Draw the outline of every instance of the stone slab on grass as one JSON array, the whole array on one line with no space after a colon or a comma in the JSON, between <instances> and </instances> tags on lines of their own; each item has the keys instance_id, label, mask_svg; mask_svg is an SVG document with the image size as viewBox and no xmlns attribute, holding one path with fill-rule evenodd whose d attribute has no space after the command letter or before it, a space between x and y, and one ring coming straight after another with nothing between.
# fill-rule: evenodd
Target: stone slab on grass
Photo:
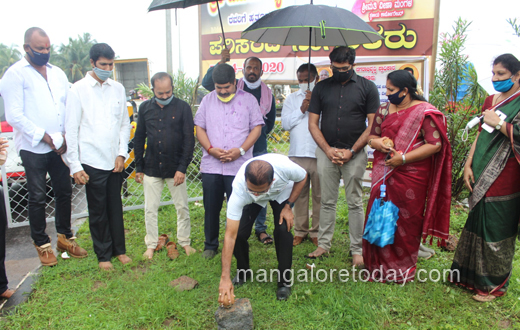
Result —
<instances>
[{"instance_id":1,"label":"stone slab on grass","mask_svg":"<svg viewBox=\"0 0 520 330\"><path fill-rule=\"evenodd\" d=\"M194 288L199 284L197 281L187 276L182 276L178 278L169 283L170 286L175 288L175 290L179 292L192 290Z\"/></svg>"},{"instance_id":2,"label":"stone slab on grass","mask_svg":"<svg viewBox=\"0 0 520 330\"><path fill-rule=\"evenodd\" d=\"M252 330L254 326L253 321L253 316L252 307L249 299L246 298L236 299L234 304L229 308L219 307L215 313L215 318L218 325L218 330Z\"/></svg>"}]
</instances>

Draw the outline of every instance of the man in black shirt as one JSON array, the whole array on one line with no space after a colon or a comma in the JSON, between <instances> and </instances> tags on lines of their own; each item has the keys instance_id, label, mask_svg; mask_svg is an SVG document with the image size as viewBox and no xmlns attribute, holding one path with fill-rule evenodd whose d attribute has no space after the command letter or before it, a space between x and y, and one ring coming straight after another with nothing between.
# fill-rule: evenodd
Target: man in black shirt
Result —
<instances>
[{"instance_id":1,"label":"man in black shirt","mask_svg":"<svg viewBox=\"0 0 520 330\"><path fill-rule=\"evenodd\" d=\"M359 266L363 264L362 250L362 240L364 220L364 213L362 199L362 178L366 168L367 158L365 147L375 113L379 107L380 103L378 90L374 83L356 74L354 68L355 50L347 47L337 47L329 55L333 76L318 83L313 91L309 108L309 129L318 147L316 151L317 163L321 189L321 199L320 222L318 237L318 248L307 256L313 259L329 252L334 231L336 216L336 207L340 180L343 176L347 203L349 211L349 220L350 251L353 256L353 266ZM321 115L321 130L319 125ZM365 123L368 117L368 127Z\"/></svg>"},{"instance_id":2,"label":"man in black shirt","mask_svg":"<svg viewBox=\"0 0 520 330\"><path fill-rule=\"evenodd\" d=\"M142 103L139 108L137 126L134 139L134 149L136 164L136 182L144 184L146 233L145 240L148 249L143 255L152 260L154 251L158 246L158 209L165 180L169 188L177 213L177 235L178 243L184 248L187 255L197 252L190 245L190 222L185 174L188 166L192 159L194 148L194 125L192 112L190 106L185 102L173 96L173 81L171 76L163 71L154 75L151 81L155 97ZM146 154L143 159L146 141Z\"/></svg>"},{"instance_id":3,"label":"man in black shirt","mask_svg":"<svg viewBox=\"0 0 520 330\"><path fill-rule=\"evenodd\" d=\"M255 96L260 106L265 124L262 128L261 135L257 140L253 148L253 158L267 153L267 136L273 128L276 120L276 112L275 101L271 91L261 80L263 73L263 65L261 60L256 57L250 57L244 60L242 73L244 77L237 81L237 88L245 91ZM263 208L256 219L255 224L255 231L256 235L261 242L265 244L272 244L273 240L271 236L267 234L266 215L267 208ZM201 83L203 87L210 91L215 89L214 83L212 77L213 70L219 65L226 63L230 60L230 54L229 49L223 49L221 56L221 60L214 66L209 68Z\"/></svg>"}]
</instances>

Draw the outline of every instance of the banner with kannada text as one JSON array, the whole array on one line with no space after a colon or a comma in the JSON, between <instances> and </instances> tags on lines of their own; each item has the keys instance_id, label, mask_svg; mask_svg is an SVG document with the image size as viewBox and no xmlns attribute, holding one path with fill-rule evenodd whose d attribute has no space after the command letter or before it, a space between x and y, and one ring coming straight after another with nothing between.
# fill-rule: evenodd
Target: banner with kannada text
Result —
<instances>
[{"instance_id":1,"label":"banner with kannada text","mask_svg":"<svg viewBox=\"0 0 520 330\"><path fill-rule=\"evenodd\" d=\"M435 11L437 0L396 0L382 1L360 0L315 0L314 4L340 7L351 11L363 19L385 38L373 44L351 45L356 51L358 57L368 56L395 57L402 59L409 56L424 56L430 58L434 52L435 32ZM220 0L219 4L226 40L226 47L230 50L232 64L240 77L244 59L250 56L256 56L262 59L264 72L263 80L274 83L295 82L295 72L298 66L308 61L308 46L284 46L269 44L259 44L241 38L241 32L257 20L272 11L294 5L310 4L309 0ZM216 2L212 2L200 6L201 77L205 74L208 68L219 61L224 42L222 36ZM311 62L316 63L327 61L332 47L311 47Z\"/></svg>"}]
</instances>

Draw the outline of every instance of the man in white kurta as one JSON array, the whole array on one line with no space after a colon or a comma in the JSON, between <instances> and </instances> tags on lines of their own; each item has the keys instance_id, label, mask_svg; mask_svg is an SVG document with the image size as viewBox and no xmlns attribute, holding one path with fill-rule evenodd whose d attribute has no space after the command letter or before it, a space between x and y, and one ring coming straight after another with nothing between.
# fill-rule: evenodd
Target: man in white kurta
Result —
<instances>
[{"instance_id":1,"label":"man in white kurta","mask_svg":"<svg viewBox=\"0 0 520 330\"><path fill-rule=\"evenodd\" d=\"M13 127L15 135L14 142L25 170L29 195L28 208L29 223L33 242L43 266L53 266L59 263L53 251L50 238L46 233L46 191L47 173L50 176L54 193L55 223L58 239L57 249L68 252L74 258L84 258L88 253L76 243L71 227L71 203L72 189L69 172L61 157L67 148L67 142L63 139L65 106L69 84L66 75L60 68L48 63L50 56L50 38L41 28L34 27L26 30L24 44L25 56L6 71L0 83L0 91L5 103L6 120Z\"/></svg>"},{"instance_id":2,"label":"man in white kurta","mask_svg":"<svg viewBox=\"0 0 520 330\"><path fill-rule=\"evenodd\" d=\"M127 150L131 128L127 112L125 88L121 84L109 78L113 69L115 53L107 44L95 44L90 51L91 64L94 70L87 73L84 78L74 84L70 90L67 99L65 129L69 146L66 156L72 174L76 183L86 185L90 230L95 252L101 269L106 270L112 269L111 258L116 255L123 265L132 261L126 255L121 195L122 175L125 160L128 156Z\"/></svg>"},{"instance_id":3,"label":"man in white kurta","mask_svg":"<svg viewBox=\"0 0 520 330\"><path fill-rule=\"evenodd\" d=\"M301 193L295 203L294 209L295 219L295 233L293 243L294 247L300 244L308 236L314 245L318 247L318 240L319 218L321 203L321 194L319 178L317 169L316 150L317 146L308 128L309 113L308 112L312 90L318 80L316 67L312 64L301 64L297 71L297 78L299 83L300 89L287 97L284 103L282 111L282 125L285 130L290 132L290 141L289 158L307 171L308 177ZM309 197L311 189L312 182L312 224L309 229ZM310 67L310 84L309 81L309 65Z\"/></svg>"}]
</instances>

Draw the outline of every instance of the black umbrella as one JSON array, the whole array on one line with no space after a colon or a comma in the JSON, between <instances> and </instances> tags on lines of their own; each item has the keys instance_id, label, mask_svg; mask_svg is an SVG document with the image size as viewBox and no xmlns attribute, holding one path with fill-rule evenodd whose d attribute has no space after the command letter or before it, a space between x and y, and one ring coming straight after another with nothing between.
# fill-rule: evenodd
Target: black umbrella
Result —
<instances>
[{"instance_id":1,"label":"black umbrella","mask_svg":"<svg viewBox=\"0 0 520 330\"><path fill-rule=\"evenodd\" d=\"M312 0L310 5L295 5L274 11L264 16L242 32L242 38L254 41L258 43L269 43L283 45L309 45L309 71L310 73L311 46L345 46L372 43L384 38L359 17L346 9L321 5L313 5Z\"/></svg>"},{"instance_id":2,"label":"black umbrella","mask_svg":"<svg viewBox=\"0 0 520 330\"><path fill-rule=\"evenodd\" d=\"M167 9L178 8L185 8L197 5L201 5L207 3L215 1L213 0L153 0L148 9L149 13L151 11ZM220 12L219 3L220 2L216 1L219 17L222 33L224 41L224 48L226 48L226 43L224 31Z\"/></svg>"}]
</instances>

